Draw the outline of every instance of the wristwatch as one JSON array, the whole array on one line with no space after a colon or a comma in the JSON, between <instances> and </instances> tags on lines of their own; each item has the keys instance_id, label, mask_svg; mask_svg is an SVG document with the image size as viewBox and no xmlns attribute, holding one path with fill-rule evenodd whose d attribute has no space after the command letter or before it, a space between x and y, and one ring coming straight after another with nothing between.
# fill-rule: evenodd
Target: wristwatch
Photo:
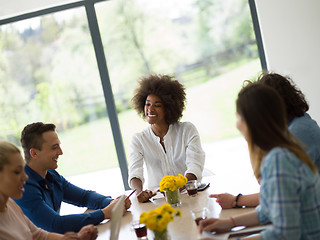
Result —
<instances>
[{"instance_id":1,"label":"wristwatch","mask_svg":"<svg viewBox=\"0 0 320 240\"><path fill-rule=\"evenodd\" d=\"M240 193L236 196L235 203L236 201L235 208L242 208L242 206L239 206L238 203L239 197L243 195Z\"/></svg>"}]
</instances>

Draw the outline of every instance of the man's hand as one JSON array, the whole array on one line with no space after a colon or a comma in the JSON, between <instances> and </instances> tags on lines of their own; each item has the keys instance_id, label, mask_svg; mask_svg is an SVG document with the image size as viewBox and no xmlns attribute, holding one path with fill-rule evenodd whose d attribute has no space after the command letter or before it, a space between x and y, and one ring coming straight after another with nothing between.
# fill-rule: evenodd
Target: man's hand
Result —
<instances>
[{"instance_id":1,"label":"man's hand","mask_svg":"<svg viewBox=\"0 0 320 240\"><path fill-rule=\"evenodd\" d=\"M108 206L103 209L101 209L104 214L105 219L109 219L111 218L111 214L112 210L115 205L119 200L121 196L118 196L116 199L112 200ZM123 216L126 212L128 208L129 209L131 206L131 200L128 198L126 198L124 202Z\"/></svg>"},{"instance_id":2,"label":"man's hand","mask_svg":"<svg viewBox=\"0 0 320 240\"><path fill-rule=\"evenodd\" d=\"M131 200L130 199L126 197L125 201L124 202L125 206L124 211L124 215L125 213L131 206Z\"/></svg>"}]
</instances>

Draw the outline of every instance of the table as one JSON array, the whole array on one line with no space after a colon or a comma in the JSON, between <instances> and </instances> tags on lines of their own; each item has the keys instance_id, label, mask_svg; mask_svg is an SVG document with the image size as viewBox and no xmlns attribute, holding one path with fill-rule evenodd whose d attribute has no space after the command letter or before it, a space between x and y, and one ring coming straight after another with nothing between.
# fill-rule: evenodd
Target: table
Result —
<instances>
[{"instance_id":1,"label":"table","mask_svg":"<svg viewBox=\"0 0 320 240\"><path fill-rule=\"evenodd\" d=\"M215 199L209 198L209 194L213 193L214 189L210 187L202 192L198 192L197 197L191 197L186 194L181 194L181 204L180 208L182 215L181 217L176 217L173 222L168 223L168 230L172 240L188 240L199 239L201 235L198 228L191 215L190 210L197 208L207 207L209 210L209 217L216 217L227 218L231 216L235 216L253 210L252 208L236 209L227 209L221 211L221 207L216 203ZM134 193L131 198L132 205L127 213L122 217L121 226L119 237L120 240L125 240L136 239L135 232L131 228L131 222L134 220L138 220L140 215L144 211L149 211L158 207L167 202L163 199L159 199L146 203L139 203ZM98 239L110 239L110 221L99 224L98 227L99 234ZM148 236L152 236L150 230L148 230ZM127 191L126 194L127 195L132 191Z\"/></svg>"}]
</instances>

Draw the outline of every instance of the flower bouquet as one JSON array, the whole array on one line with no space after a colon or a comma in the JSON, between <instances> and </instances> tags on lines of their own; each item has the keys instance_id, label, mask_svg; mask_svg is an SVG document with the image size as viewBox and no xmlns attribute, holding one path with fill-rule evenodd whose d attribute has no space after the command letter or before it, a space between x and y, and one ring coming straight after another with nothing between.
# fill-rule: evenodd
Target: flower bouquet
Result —
<instances>
[{"instance_id":1,"label":"flower bouquet","mask_svg":"<svg viewBox=\"0 0 320 240\"><path fill-rule=\"evenodd\" d=\"M158 208L150 211L148 212L144 212L140 215L140 219L139 222L145 224L147 228L153 231L155 240L166 240L168 239L168 235L167 228L168 223L174 220L174 216L181 216L181 212L180 209L175 209L170 206L170 204L164 204Z\"/></svg>"},{"instance_id":2,"label":"flower bouquet","mask_svg":"<svg viewBox=\"0 0 320 240\"><path fill-rule=\"evenodd\" d=\"M181 188L186 184L187 180L187 178L180 174L177 176L167 176L163 177L160 183L160 191L166 192L165 193L166 199L168 203L169 203L173 206L178 206L181 204L180 201L180 197L179 188Z\"/></svg>"}]
</instances>

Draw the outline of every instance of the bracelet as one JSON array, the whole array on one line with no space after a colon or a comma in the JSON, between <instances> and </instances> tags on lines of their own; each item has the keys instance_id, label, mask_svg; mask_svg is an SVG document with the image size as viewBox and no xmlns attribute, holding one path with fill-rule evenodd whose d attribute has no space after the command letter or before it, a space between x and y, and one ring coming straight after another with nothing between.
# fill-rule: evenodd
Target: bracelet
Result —
<instances>
[{"instance_id":1,"label":"bracelet","mask_svg":"<svg viewBox=\"0 0 320 240\"><path fill-rule=\"evenodd\" d=\"M232 221L233 225L233 227L236 227L236 225L235 221L233 217L228 218Z\"/></svg>"},{"instance_id":2,"label":"bracelet","mask_svg":"<svg viewBox=\"0 0 320 240\"><path fill-rule=\"evenodd\" d=\"M242 197L242 194L240 193L236 196L235 202L236 202L234 209L235 208L241 208L243 207L238 205L238 201L241 195Z\"/></svg>"}]
</instances>

